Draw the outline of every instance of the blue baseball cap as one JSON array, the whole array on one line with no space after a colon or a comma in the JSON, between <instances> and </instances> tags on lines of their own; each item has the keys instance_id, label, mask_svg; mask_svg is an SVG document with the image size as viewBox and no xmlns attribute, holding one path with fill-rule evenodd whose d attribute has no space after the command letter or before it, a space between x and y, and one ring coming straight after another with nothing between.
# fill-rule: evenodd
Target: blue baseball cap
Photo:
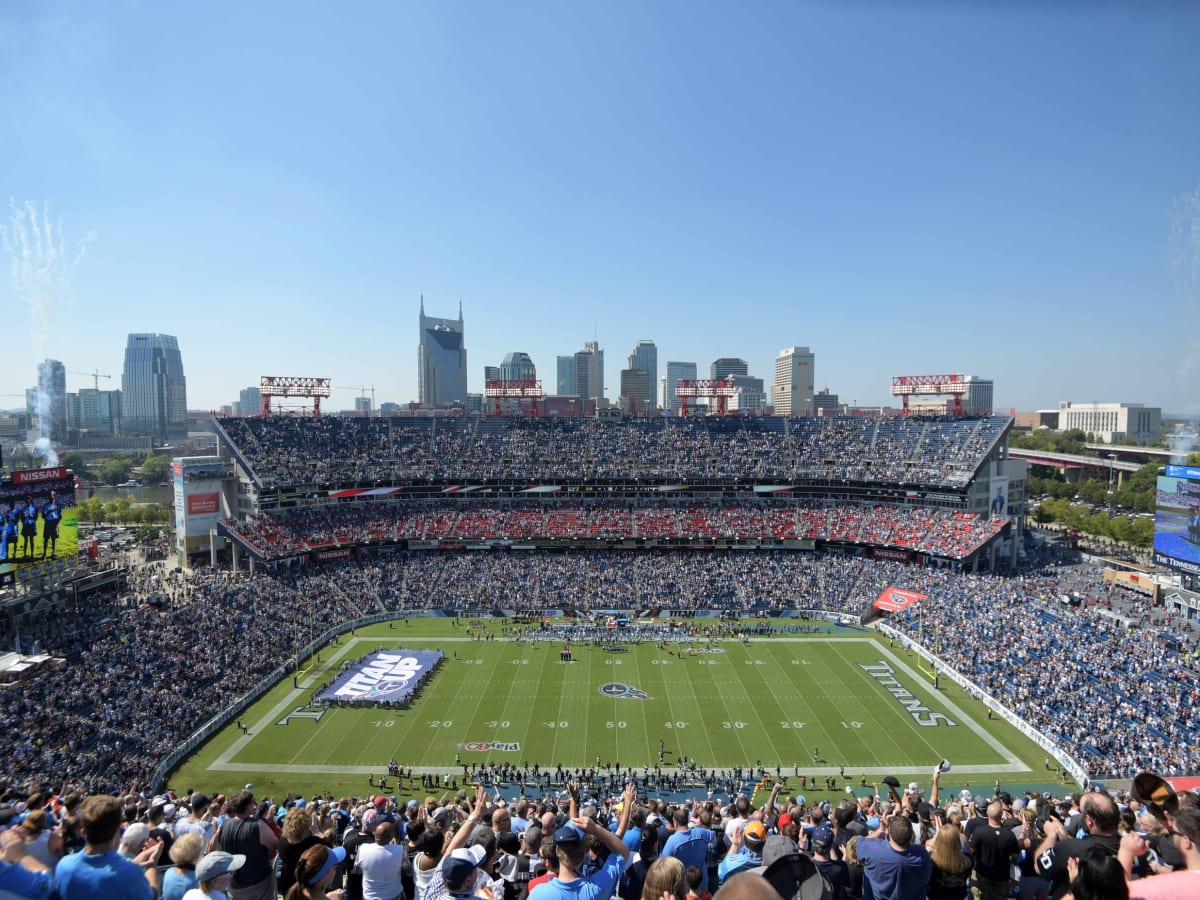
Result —
<instances>
[{"instance_id":1,"label":"blue baseball cap","mask_svg":"<svg viewBox=\"0 0 1200 900\"><path fill-rule=\"evenodd\" d=\"M555 845L568 845L581 843L584 837L584 833L581 829L569 823L555 830L553 837Z\"/></svg>"}]
</instances>

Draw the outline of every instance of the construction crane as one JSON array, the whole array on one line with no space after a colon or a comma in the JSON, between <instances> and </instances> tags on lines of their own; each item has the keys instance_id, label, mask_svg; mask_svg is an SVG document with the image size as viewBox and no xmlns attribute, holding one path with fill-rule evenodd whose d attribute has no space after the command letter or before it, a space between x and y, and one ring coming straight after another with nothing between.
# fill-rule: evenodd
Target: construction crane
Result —
<instances>
[{"instance_id":1,"label":"construction crane","mask_svg":"<svg viewBox=\"0 0 1200 900\"><path fill-rule=\"evenodd\" d=\"M359 392L358 397L366 397L366 391L370 390L371 404L371 413L375 413L375 389L373 384L370 385L360 385L356 386L352 385L343 387L340 386L333 389L338 390L348 390L353 389Z\"/></svg>"},{"instance_id":2,"label":"construction crane","mask_svg":"<svg viewBox=\"0 0 1200 900\"><path fill-rule=\"evenodd\" d=\"M107 379L111 379L111 375L100 373L98 369L92 372L87 372L71 371L70 374L80 375L93 377L94 381L94 388L98 393L98 380L101 376Z\"/></svg>"}]
</instances>

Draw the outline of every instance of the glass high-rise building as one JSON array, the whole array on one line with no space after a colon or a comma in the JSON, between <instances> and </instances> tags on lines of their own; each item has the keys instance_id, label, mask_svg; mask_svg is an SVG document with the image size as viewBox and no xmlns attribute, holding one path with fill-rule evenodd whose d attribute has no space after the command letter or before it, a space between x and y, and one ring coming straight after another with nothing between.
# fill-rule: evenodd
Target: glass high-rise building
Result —
<instances>
[{"instance_id":1,"label":"glass high-rise building","mask_svg":"<svg viewBox=\"0 0 1200 900\"><path fill-rule=\"evenodd\" d=\"M556 357L557 365L556 380L557 396L577 396L577 388L575 374L575 359L573 355Z\"/></svg>"},{"instance_id":2,"label":"glass high-rise building","mask_svg":"<svg viewBox=\"0 0 1200 900\"><path fill-rule=\"evenodd\" d=\"M464 328L461 303L457 320L426 316L422 296L420 310L420 341L418 351L418 390L420 403L437 406L465 403L467 395L467 354L464 342Z\"/></svg>"},{"instance_id":3,"label":"glass high-rise building","mask_svg":"<svg viewBox=\"0 0 1200 900\"><path fill-rule=\"evenodd\" d=\"M171 335L142 333L128 335L122 379L121 427L124 434L149 434L163 441L187 437L187 417L186 382L177 338Z\"/></svg>"},{"instance_id":4,"label":"glass high-rise building","mask_svg":"<svg viewBox=\"0 0 1200 900\"><path fill-rule=\"evenodd\" d=\"M628 358L628 370L643 370L647 372L648 378L644 397L637 397L639 409L644 413L653 412L657 407L655 395L655 388L658 382L657 353L657 348L653 340L639 340Z\"/></svg>"},{"instance_id":5,"label":"glass high-rise building","mask_svg":"<svg viewBox=\"0 0 1200 900\"><path fill-rule=\"evenodd\" d=\"M681 403L676 393L676 388L680 380L690 379L694 381L697 377L697 366L696 362L678 361L667 361L666 368L664 406L671 414L678 415L681 409Z\"/></svg>"},{"instance_id":6,"label":"glass high-rise building","mask_svg":"<svg viewBox=\"0 0 1200 900\"><path fill-rule=\"evenodd\" d=\"M531 381L537 379L536 367L527 353L519 351L511 352L505 356L499 368L499 379L504 380L515 381L526 380Z\"/></svg>"}]
</instances>

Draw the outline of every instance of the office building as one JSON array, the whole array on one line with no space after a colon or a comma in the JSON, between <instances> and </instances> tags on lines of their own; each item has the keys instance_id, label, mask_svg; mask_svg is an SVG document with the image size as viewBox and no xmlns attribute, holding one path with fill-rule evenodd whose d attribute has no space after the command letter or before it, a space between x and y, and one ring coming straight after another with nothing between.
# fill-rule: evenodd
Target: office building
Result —
<instances>
[{"instance_id":1,"label":"office building","mask_svg":"<svg viewBox=\"0 0 1200 900\"><path fill-rule=\"evenodd\" d=\"M680 380L695 380L697 376L697 366L696 362L676 361L668 361L666 365L666 375L663 381L664 393L662 404L663 408L673 415L678 415L681 408L680 400L676 395L676 388Z\"/></svg>"},{"instance_id":2,"label":"office building","mask_svg":"<svg viewBox=\"0 0 1200 900\"><path fill-rule=\"evenodd\" d=\"M461 304L457 320L426 316L422 296L420 308L420 341L418 351L418 384L419 402L424 405L447 406L464 403L467 395L467 353L464 342L464 327Z\"/></svg>"},{"instance_id":3,"label":"office building","mask_svg":"<svg viewBox=\"0 0 1200 900\"><path fill-rule=\"evenodd\" d=\"M729 401L726 409L730 412L735 412L746 415L763 415L766 408L766 396L763 378L746 375L729 375L726 380L731 381L736 389L736 393Z\"/></svg>"},{"instance_id":4,"label":"office building","mask_svg":"<svg viewBox=\"0 0 1200 900\"><path fill-rule=\"evenodd\" d=\"M621 369L620 378L620 408L628 415L638 416L651 414L655 408L648 399L648 395L652 393L650 374L647 370L638 368Z\"/></svg>"},{"instance_id":5,"label":"office building","mask_svg":"<svg viewBox=\"0 0 1200 900\"><path fill-rule=\"evenodd\" d=\"M497 366L484 365L484 381L485 387L489 382L498 381L501 377L501 368Z\"/></svg>"},{"instance_id":6,"label":"office building","mask_svg":"<svg viewBox=\"0 0 1200 900\"><path fill-rule=\"evenodd\" d=\"M836 415L840 405L840 399L838 394L830 392L827 387L813 395L813 405L814 415Z\"/></svg>"},{"instance_id":7,"label":"office building","mask_svg":"<svg viewBox=\"0 0 1200 900\"><path fill-rule=\"evenodd\" d=\"M710 365L710 379L715 380L723 379L730 375L748 376L748 364L745 360L738 358L719 358Z\"/></svg>"},{"instance_id":8,"label":"office building","mask_svg":"<svg viewBox=\"0 0 1200 900\"><path fill-rule=\"evenodd\" d=\"M122 379L122 431L126 434L147 434L164 441L187 436L186 382L177 337L162 334L140 333L128 335Z\"/></svg>"},{"instance_id":9,"label":"office building","mask_svg":"<svg viewBox=\"0 0 1200 900\"><path fill-rule=\"evenodd\" d=\"M38 426L40 435L56 443L64 442L67 436L66 369L60 361L47 359L38 365L38 382L36 408L39 422Z\"/></svg>"},{"instance_id":10,"label":"office building","mask_svg":"<svg viewBox=\"0 0 1200 900\"><path fill-rule=\"evenodd\" d=\"M781 351L775 359L775 379L772 387L771 398L774 415L782 416L806 415L813 409L815 356L807 347L790 347Z\"/></svg>"},{"instance_id":11,"label":"office building","mask_svg":"<svg viewBox=\"0 0 1200 900\"><path fill-rule=\"evenodd\" d=\"M94 389L80 389L77 393L67 394L68 428L97 434L114 435L121 433L121 392L116 390L112 391L103 391Z\"/></svg>"},{"instance_id":12,"label":"office building","mask_svg":"<svg viewBox=\"0 0 1200 900\"><path fill-rule=\"evenodd\" d=\"M636 398L644 401L644 412L652 412L657 408L655 389L658 381L657 348L653 340L639 340L628 358L627 368L631 370L642 370L647 373L648 379L645 398Z\"/></svg>"},{"instance_id":13,"label":"office building","mask_svg":"<svg viewBox=\"0 0 1200 900\"><path fill-rule=\"evenodd\" d=\"M556 357L557 368L556 377L556 395L561 396L577 396L575 377L575 359L573 355Z\"/></svg>"},{"instance_id":14,"label":"office building","mask_svg":"<svg viewBox=\"0 0 1200 900\"><path fill-rule=\"evenodd\" d=\"M528 354L520 351L508 353L504 358L499 368L499 376L500 380L517 381L532 381L537 379L536 368Z\"/></svg>"},{"instance_id":15,"label":"office building","mask_svg":"<svg viewBox=\"0 0 1200 900\"><path fill-rule=\"evenodd\" d=\"M574 354L574 373L575 389L574 394L584 400L593 400L598 402L604 398L604 352L596 341L585 342L584 349Z\"/></svg>"},{"instance_id":16,"label":"office building","mask_svg":"<svg viewBox=\"0 0 1200 900\"><path fill-rule=\"evenodd\" d=\"M1098 442L1111 443L1132 437L1138 444L1146 444L1160 440L1162 431L1162 408L1147 407L1140 403L1098 402L1082 403L1063 401L1059 405L1058 428L1063 431L1078 429L1093 436Z\"/></svg>"},{"instance_id":17,"label":"office building","mask_svg":"<svg viewBox=\"0 0 1200 900\"><path fill-rule=\"evenodd\" d=\"M236 414L243 417L251 417L260 415L262 407L262 397L259 387L250 386L240 391Z\"/></svg>"}]
</instances>

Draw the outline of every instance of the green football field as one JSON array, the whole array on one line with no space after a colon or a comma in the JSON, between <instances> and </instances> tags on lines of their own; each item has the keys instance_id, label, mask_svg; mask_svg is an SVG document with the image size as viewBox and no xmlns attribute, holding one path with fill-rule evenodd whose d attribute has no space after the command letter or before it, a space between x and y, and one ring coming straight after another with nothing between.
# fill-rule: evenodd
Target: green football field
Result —
<instances>
[{"instance_id":1,"label":"green football field","mask_svg":"<svg viewBox=\"0 0 1200 900\"><path fill-rule=\"evenodd\" d=\"M229 726L172 774L169 787L227 792L253 782L264 795L289 790L307 795L327 788L336 795L371 793L367 777L383 775L391 758L417 772L462 774L456 755L466 764L499 761L575 767L609 763L638 767L657 764L660 740L665 744L664 768L673 769L682 754L711 769L763 765L790 778L839 776L837 790L888 775L928 783L933 766L944 756L954 765L943 786L1044 783L1054 778L1043 766L1044 751L1005 723L988 719L984 707L943 678L938 690L912 657L874 632L836 628L829 633L720 641L708 652L680 655L680 644L661 650L649 643L616 653L575 643L573 663L560 662L561 642L475 641L443 618L362 629L325 648L294 685L290 676L243 715L249 734ZM309 707L314 692L345 662L374 649L442 649L447 659L407 710ZM600 692L604 684L626 684L636 696L615 699ZM400 797L424 795L418 778L415 791L399 790Z\"/></svg>"},{"instance_id":2,"label":"green football field","mask_svg":"<svg viewBox=\"0 0 1200 900\"><path fill-rule=\"evenodd\" d=\"M18 535L15 547L16 557L0 559L0 575L30 566L39 566L50 560L49 556L42 558L44 552L43 521L39 516L37 524L37 533L33 543L34 551L32 559L24 554L24 538ZM55 559L73 561L77 556L78 546L77 509L69 507L63 511L63 516L59 526L59 533L55 548Z\"/></svg>"}]
</instances>

